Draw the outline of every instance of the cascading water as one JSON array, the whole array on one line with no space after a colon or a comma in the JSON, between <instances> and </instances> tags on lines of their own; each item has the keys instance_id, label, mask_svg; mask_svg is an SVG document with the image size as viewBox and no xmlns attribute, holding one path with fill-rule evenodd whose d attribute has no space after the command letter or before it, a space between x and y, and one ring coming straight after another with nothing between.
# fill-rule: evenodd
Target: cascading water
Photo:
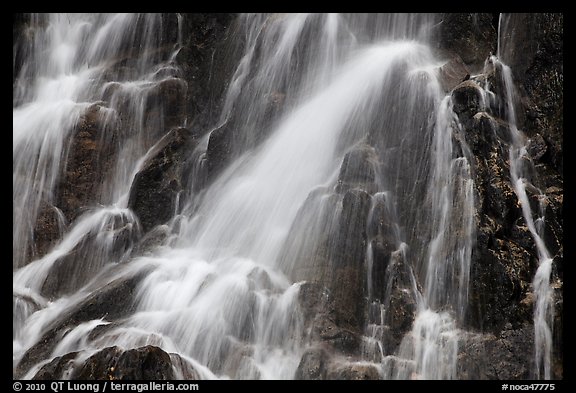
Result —
<instances>
[{"instance_id":1,"label":"cascading water","mask_svg":"<svg viewBox=\"0 0 576 393\"><path fill-rule=\"evenodd\" d=\"M180 360L173 372L183 378L193 370L200 379L290 379L301 373L302 361L317 339L302 304L301 292L308 283L321 284L335 300L347 298L340 282L353 263L360 276L351 285L367 308L354 304L336 311L335 327L361 336L360 353L334 346L334 370L346 363L375 368L383 379L456 379L459 342L467 312L471 257L475 236L473 162L450 96L442 87L438 68L444 63L434 53L429 37L439 16L424 14L242 14L236 20L243 51L223 97L220 115L207 130L197 130L198 142L187 154L194 161L186 192L179 194L173 216L162 228L170 235L153 248L137 247L145 230L129 205L134 179L156 153L168 130L188 123L154 100L161 88L185 89L177 59L183 38L179 27L175 43L157 33L165 31L161 15L67 15L33 16L34 41L23 49L25 56L14 84L13 141L14 252L13 363L17 377L31 378L54 358L75 352L75 365L107 347L127 349L156 345ZM67 169L61 166L75 151L67 144L96 112L101 134L88 146L112 146L107 163L79 214L57 206ZM541 263L535 282L537 363L549 379L548 282L550 263ZM520 165L521 141L516 139L510 159L514 184L543 261L549 259L529 209ZM35 248L35 226L47 209L60 217L59 236L44 253ZM77 312L101 293L114 299L102 317L82 319ZM214 164L210 155L215 137L229 134L231 147L227 162ZM131 299L117 299L114 294L128 286ZM52 343L44 348L38 344L47 336Z\"/></svg>"},{"instance_id":2,"label":"cascading water","mask_svg":"<svg viewBox=\"0 0 576 393\"><path fill-rule=\"evenodd\" d=\"M509 125L511 140L509 153L510 171L510 179L519 202L525 222L534 241L538 259L538 266L532 282L534 297L534 378L551 379L552 334L554 314L552 303L554 297L551 285L551 276L553 259L546 246L543 237L545 215L544 215L546 195L533 184L533 164L528 158L527 148L528 140L522 131L518 129L516 110L519 101L517 96L511 68L504 61L514 43L503 40L503 35L507 33L509 14L500 14L497 53L488 59L486 72L493 71L498 68L503 88L504 112ZM527 189L531 190L538 202L538 211L533 213ZM486 88L490 92L490 85Z\"/></svg>"}]
</instances>

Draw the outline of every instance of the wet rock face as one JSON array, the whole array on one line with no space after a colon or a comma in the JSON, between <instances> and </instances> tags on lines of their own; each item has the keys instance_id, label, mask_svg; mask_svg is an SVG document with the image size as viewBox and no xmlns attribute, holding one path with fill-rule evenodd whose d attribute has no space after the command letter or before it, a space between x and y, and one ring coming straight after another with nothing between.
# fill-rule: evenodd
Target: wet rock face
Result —
<instances>
[{"instance_id":1,"label":"wet rock face","mask_svg":"<svg viewBox=\"0 0 576 393\"><path fill-rule=\"evenodd\" d=\"M139 238L139 232L136 222L131 222L122 216L117 216L107 225L98 228L98 232L94 231L89 233L68 253L57 259L53 264L41 288L41 294L50 300L79 289L93 279L106 264L121 262L133 245Z\"/></svg>"},{"instance_id":2,"label":"wet rock face","mask_svg":"<svg viewBox=\"0 0 576 393\"><path fill-rule=\"evenodd\" d=\"M372 193L376 190L376 167L378 158L373 147L366 144L362 144L355 147L345 155L341 165L340 172L336 189L339 193L352 188L360 188Z\"/></svg>"},{"instance_id":3,"label":"wet rock face","mask_svg":"<svg viewBox=\"0 0 576 393\"><path fill-rule=\"evenodd\" d=\"M118 354L117 348L113 348L105 349L94 355L87 360L76 376L79 379L101 379L132 380L167 380L174 379L172 364L170 357L167 353L158 347L150 346L140 348L121 352Z\"/></svg>"},{"instance_id":4,"label":"wet rock face","mask_svg":"<svg viewBox=\"0 0 576 393\"><path fill-rule=\"evenodd\" d=\"M463 378L495 379L500 378L520 379L531 378L534 365L529 363L533 357L533 320L534 295L532 291L532 281L538 265L538 252L511 181L510 166L511 129L506 120L505 90L501 80L503 71L497 67L485 75L475 78L482 87L486 81L495 95L487 108L480 107L477 92L472 87L473 81L467 81L455 87L452 93L454 110L463 126L463 135L472 155L476 210L476 242L472 253L469 301L466 323L472 330L492 333L494 337L485 336L464 348L476 353L470 358L487 359L481 367L466 361L464 354L462 360ZM540 83L553 75L554 81L550 80L553 90L562 84L561 69L554 64L562 57L557 52L559 34L558 15L512 14L508 23L508 33L525 42L509 42L510 46L502 48L504 60L511 66L520 101L517 111L519 132L526 137L527 153L521 164L525 169L531 185L526 189L534 220L544 211L545 222L541 233L547 248L554 259L551 281L553 286L561 285L563 263L561 218L563 180L559 161L554 159L555 145L562 145L562 139L552 133L562 129L557 115L563 99L557 96L554 105ZM553 349L552 367L554 378L562 378L561 351ZM555 290L553 302L556 314L561 307L562 295ZM543 28L542 33L530 33L542 20L547 20L551 25ZM551 56L543 63L542 53ZM542 111L539 106L548 107L550 111ZM554 329L562 330L555 321ZM563 341L556 335L555 343ZM506 355L498 357L499 350ZM546 62L548 69L542 67Z\"/></svg>"},{"instance_id":5,"label":"wet rock face","mask_svg":"<svg viewBox=\"0 0 576 393\"><path fill-rule=\"evenodd\" d=\"M229 122L210 132L208 146L206 152L206 164L207 172L206 176L210 179L214 178L230 161L232 157L233 134L234 129L229 126Z\"/></svg>"},{"instance_id":6,"label":"wet rock face","mask_svg":"<svg viewBox=\"0 0 576 393\"><path fill-rule=\"evenodd\" d=\"M473 156L476 214L476 243L472 253L468 319L470 324L477 330L499 332L505 324L511 322L514 326L518 326L531 318L530 308L520 303L527 295L534 272L536 254L530 234L520 229L523 225L522 212L516 195L510 181L509 150L510 130L502 120L496 119L484 112L479 112L480 108L477 104L478 88L465 82L455 89L452 95L454 102L454 109L464 126L464 136Z\"/></svg>"},{"instance_id":7,"label":"wet rock face","mask_svg":"<svg viewBox=\"0 0 576 393\"><path fill-rule=\"evenodd\" d=\"M69 148L63 173L56 194L55 203L61 210L68 222L73 221L81 212L81 208L95 204L98 200L103 182L115 162L118 149L117 140L118 132L107 122L103 109L100 105L96 104L89 108L81 117L76 128L72 130Z\"/></svg>"},{"instance_id":8,"label":"wet rock face","mask_svg":"<svg viewBox=\"0 0 576 393\"><path fill-rule=\"evenodd\" d=\"M336 324L360 330L364 325L364 318L365 273L366 225L370 204L370 197L366 192L358 190L351 190L345 194L342 203L342 211L340 220L340 230L336 239L336 249L333 256L334 270L332 281L332 293L337 306L336 311Z\"/></svg>"},{"instance_id":9,"label":"wet rock face","mask_svg":"<svg viewBox=\"0 0 576 393\"><path fill-rule=\"evenodd\" d=\"M332 380L377 380L381 379L377 369L374 365L369 364L355 363L357 364L351 363L353 364L347 364L335 367L329 371L327 375L327 379Z\"/></svg>"},{"instance_id":10,"label":"wet rock face","mask_svg":"<svg viewBox=\"0 0 576 393\"><path fill-rule=\"evenodd\" d=\"M308 350L303 354L295 374L295 379L302 380L322 380L326 379L326 369L329 359L329 355L323 348L313 348Z\"/></svg>"},{"instance_id":11,"label":"wet rock face","mask_svg":"<svg viewBox=\"0 0 576 393\"><path fill-rule=\"evenodd\" d=\"M400 344L405 334L409 332L413 324L417 309L417 302L414 296L414 291L410 279L408 268L400 252L396 251L391 254L390 261L386 272L387 277L385 302L387 313L386 320L384 321L389 329L388 342L386 343L390 353L393 353Z\"/></svg>"},{"instance_id":12,"label":"wet rock face","mask_svg":"<svg viewBox=\"0 0 576 393\"><path fill-rule=\"evenodd\" d=\"M51 247L55 245L57 241L60 237L65 227L64 217L61 216L58 208L53 206L54 205L43 204L39 211L38 217L34 229L34 238L33 249L30 254L34 260L43 256L49 251Z\"/></svg>"},{"instance_id":13,"label":"wet rock face","mask_svg":"<svg viewBox=\"0 0 576 393\"><path fill-rule=\"evenodd\" d=\"M172 77L170 77L161 81L148 92L146 96L145 110L146 118L143 124L153 124L158 123L160 132L182 125L185 119L186 111L185 105L188 85L184 79Z\"/></svg>"},{"instance_id":14,"label":"wet rock face","mask_svg":"<svg viewBox=\"0 0 576 393\"><path fill-rule=\"evenodd\" d=\"M159 143L149 159L135 177L130 192L128 205L139 218L144 233L157 225L165 223L175 214L177 201L180 194L187 190L190 163L188 159L197 142L193 133L186 128L177 128L170 131Z\"/></svg>"},{"instance_id":15,"label":"wet rock face","mask_svg":"<svg viewBox=\"0 0 576 393\"><path fill-rule=\"evenodd\" d=\"M503 15L502 20L504 37L502 51L503 61L511 67L515 82L519 87L526 122L518 125L530 135L534 133L540 133L548 147L548 154L542 159L562 175L563 169L563 34L563 13L511 13Z\"/></svg>"},{"instance_id":16,"label":"wet rock face","mask_svg":"<svg viewBox=\"0 0 576 393\"><path fill-rule=\"evenodd\" d=\"M468 123L473 116L481 110L481 97L480 86L475 81L469 80L457 85L452 92L452 96L454 104L453 107L454 112L458 115L460 119L464 124Z\"/></svg>"},{"instance_id":17,"label":"wet rock face","mask_svg":"<svg viewBox=\"0 0 576 393\"><path fill-rule=\"evenodd\" d=\"M88 358L79 366L72 364L78 353L74 352L56 358L39 370L32 379L38 380L61 379L66 373L71 380L174 380L173 358L180 356L173 354L169 354L157 347L149 345L148 346L127 350L123 350L118 347L109 347L101 350ZM194 375L189 373L187 379L193 379Z\"/></svg>"},{"instance_id":18,"label":"wet rock face","mask_svg":"<svg viewBox=\"0 0 576 393\"><path fill-rule=\"evenodd\" d=\"M183 48L177 53L175 61L182 70L182 74L188 86L185 104L187 118L198 124L198 129L203 129L208 122L219 114L221 96L225 88L225 84L231 74L233 65L226 60L226 56L230 54L228 40L230 31L237 15L232 13L183 13L181 21ZM177 21L173 20L165 24L166 29L174 34ZM174 18L174 14L164 14L166 19Z\"/></svg>"},{"instance_id":19,"label":"wet rock face","mask_svg":"<svg viewBox=\"0 0 576 393\"><path fill-rule=\"evenodd\" d=\"M519 380L532 378L533 340L534 333L532 326L524 325L513 330L508 324L499 335L485 334L471 335L463 338L458 355L458 375L459 379L490 380Z\"/></svg>"},{"instance_id":20,"label":"wet rock face","mask_svg":"<svg viewBox=\"0 0 576 393\"><path fill-rule=\"evenodd\" d=\"M474 70L481 69L484 61L490 54L496 52L497 34L497 14L485 13L447 13L442 15L442 19L436 30L438 37L438 48L451 54L458 54L467 66Z\"/></svg>"},{"instance_id":21,"label":"wet rock face","mask_svg":"<svg viewBox=\"0 0 576 393\"><path fill-rule=\"evenodd\" d=\"M439 39L438 48L448 62L439 69L443 89L452 95L454 111L462 124L464 139L471 150L476 202L476 241L472 256L469 303L465 326L480 334L463 340L458 357L458 377L472 379L522 379L531 378L533 345L533 296L530 285L537 266L537 254L510 180L510 131L499 101L491 108L481 108L480 79L468 80L471 73L479 72L490 53L496 53L496 14L446 14L436 29ZM322 237L309 257L311 261L295 275L309 281L301 286L299 299L309 339L316 345L304 352L295 375L296 379L379 379L378 371L372 364L336 363L338 355L357 356L366 323L366 247L371 242L373 263L372 279L373 299L389 302L387 346L392 354L413 322L416 305L404 261L393 254L396 247L385 208L381 207L372 228L366 225L372 197L377 188L378 153L371 145L358 144L344 156L330 206L331 211L342 210L334 224L325 216ZM177 200L187 188L188 157L200 137L195 130L203 129L218 111L220 103L217 99L225 87L226 62L221 61L234 14L183 14L183 48L175 57L183 72L159 84L146 98L147 121L154 132L149 135L149 146L161 140L131 185L129 206L139 218L143 231L149 233L139 252L169 236L165 224L174 215ZM562 14L513 14L512 18L514 47L503 58L512 67L522 103L521 129L529 137L527 162L534 167L535 186L546 192L544 239L555 260L553 273L555 318L554 378L562 378L563 180L562 174L563 124ZM63 223L70 222L99 198L101 179L116 161L119 130L109 133L101 113L104 108L98 104L88 109L72 132L66 165L53 206L44 206L35 226L36 255L42 256L60 235ZM113 347L100 350L74 370L74 379L173 379L172 365L182 365L182 359L151 346L125 351ZM24 356L15 373L22 376L31 365L51 355L56 337L75 324L102 317L112 321L133 313L133 296L141 277L114 283L70 310L65 321L53 327ZM236 129L229 123L211 132L206 155L207 176L213 178L231 161ZM77 354L73 352L52 360L38 371L34 379L58 379L71 369ZM68 272L72 259L56 262L55 271L43 289L45 294L60 294L68 289L57 280ZM265 115L273 119L280 111L286 96L281 92L271 92ZM485 77L499 97L503 92L497 71ZM175 35L175 20L171 18L164 33ZM182 124L186 117L194 131L182 128L168 129ZM529 196L534 211L540 205L535 194ZM188 368L183 375L191 380L199 375ZM76 257L87 253L82 244L74 251Z\"/></svg>"},{"instance_id":22,"label":"wet rock face","mask_svg":"<svg viewBox=\"0 0 576 393\"><path fill-rule=\"evenodd\" d=\"M445 92L447 93L449 92L462 82L467 81L470 77L470 72L460 56L456 55L450 59L450 60L440 67L438 69L438 74L440 83Z\"/></svg>"},{"instance_id":23,"label":"wet rock face","mask_svg":"<svg viewBox=\"0 0 576 393\"><path fill-rule=\"evenodd\" d=\"M49 357L57 343L56 337L64 334L71 327L76 326L80 323L102 318L111 321L128 316L135 310L134 299L136 287L146 274L145 272L131 277L117 279L91 295L71 309L66 311L66 316L60 319L52 326L48 327L46 332L24 355L14 371L14 378L21 377L36 363Z\"/></svg>"},{"instance_id":24,"label":"wet rock face","mask_svg":"<svg viewBox=\"0 0 576 393\"><path fill-rule=\"evenodd\" d=\"M43 256L55 245L69 224L78 217L87 209L97 204L103 190L102 186L113 167L117 158L118 146L118 130L116 122L107 120L106 108L97 103L90 106L80 115L77 123L70 132L69 142L65 148L65 153L60 164L61 172L51 203L42 202L33 230L34 244L30 252L31 258L37 259Z\"/></svg>"},{"instance_id":25,"label":"wet rock face","mask_svg":"<svg viewBox=\"0 0 576 393\"><path fill-rule=\"evenodd\" d=\"M320 283L304 283L301 288L299 294L299 303L304 319L304 326L307 337L313 342L317 342L324 346L332 351L349 354L357 354L360 346L362 330L357 326L353 325L357 316L352 313L356 310L347 309L347 313L340 309L339 299L335 299L331 291ZM362 305L361 299L358 299Z\"/></svg>"}]
</instances>

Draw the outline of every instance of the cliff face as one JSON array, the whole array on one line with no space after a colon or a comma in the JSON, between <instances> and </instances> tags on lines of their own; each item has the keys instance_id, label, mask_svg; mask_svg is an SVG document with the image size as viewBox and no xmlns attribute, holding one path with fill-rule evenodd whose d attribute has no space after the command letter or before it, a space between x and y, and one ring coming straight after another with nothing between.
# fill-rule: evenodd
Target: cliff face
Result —
<instances>
[{"instance_id":1,"label":"cliff face","mask_svg":"<svg viewBox=\"0 0 576 393\"><path fill-rule=\"evenodd\" d=\"M563 257L563 14L512 14L501 20L494 14L444 14L435 30L437 56L447 59L444 82L462 127L454 138L463 138L470 149L474 189L474 232L467 311L464 321L467 332L459 345L457 378L484 379L528 379L533 377L534 327L534 278L539 262L538 251L511 181L510 166L511 126L505 104L508 94L502 81L502 68L485 64L498 48L498 26L500 22L500 59L510 66L518 99L515 103L518 129L528 141L524 164L529 170L533 186L542 192L527 190L533 213L545 209L543 239L552 259L553 317L552 379L562 379ZM375 163L382 156L375 131L367 140L346 154L339 170L338 186L324 202L326 211L341 210L338 220L331 223L326 215L322 238L300 255L307 262L292 274L295 280L306 280L298 297L310 348L304 352L296 372L298 379L377 379L382 377L373 365L341 365L339 356L359 357L363 350L362 338L372 313L366 287L371 286L374 299L389 301L391 312L383 329L388 329L386 348L390 355L400 348L403 335L411 329L416 313L416 300L411 293L410 271L402 253L395 251L387 203L371 205L377 186ZM234 115L209 135L205 155L198 157L189 154L200 142L222 109L223 97L241 46L232 45L237 14L181 14L178 33L176 15L163 15L159 52L171 50L177 40L182 47L176 55L174 75L154 87L146 96L147 148L154 146L130 186L128 206L138 219L115 220L105 230L111 234L113 255L128 259L169 238L164 226L180 210L179 202L191 192L199 193L240 153L261 141L242 137L234 127ZM68 152L53 200L43 205L33 226L34 240L28 247L24 264L45 255L87 205L98 203L103 187L98 178L113 169L122 155L118 148L130 132L122 118L111 124L105 114L109 102L103 101L86 109L70 134ZM103 317L113 323L135 312L135 289L147 273L127 273L66 312L68 317L52 324L15 367L15 377L22 377L32 365L51 355L56 339L74 325ZM187 379L200 377L195 370L183 366L182 358L151 345L127 351L110 346L87 359L72 375L76 378L174 379L173 366L178 364ZM85 283L96 272L87 270L82 281L66 284L60 279L73 269L73 257L96 258L79 243L70 254L55 262L60 275L46 278L41 293L48 298L70 293ZM25 18L14 16L15 47L14 74L19 74L25 40L33 35L33 28ZM68 353L56 358L32 375L37 379L59 379L75 355ZM285 97L281 91L267 98L261 113L273 121ZM311 193L293 225L307 226L307 212L318 206L318 199ZM130 73L134 53L127 53L119 69L109 71L111 83L118 72ZM40 308L34 299L14 296L14 307ZM495 97L487 107L482 105L482 92L487 85ZM370 284L367 279L365 262L368 251L373 264ZM289 237L287 247L301 247L301 239ZM100 139L105 129L111 140ZM114 102L121 116L122 103ZM107 328L90 333L95 337Z\"/></svg>"}]
</instances>

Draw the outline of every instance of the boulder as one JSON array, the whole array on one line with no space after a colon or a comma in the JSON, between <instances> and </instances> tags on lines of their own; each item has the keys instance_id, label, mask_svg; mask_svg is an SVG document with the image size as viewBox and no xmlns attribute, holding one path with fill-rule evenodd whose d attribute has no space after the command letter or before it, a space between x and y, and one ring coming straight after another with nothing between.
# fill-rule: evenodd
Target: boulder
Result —
<instances>
[{"instance_id":1,"label":"boulder","mask_svg":"<svg viewBox=\"0 0 576 393\"><path fill-rule=\"evenodd\" d=\"M120 380L169 380L174 379L171 356L158 347L152 346L146 346L140 348L123 351L116 347L107 348L88 358L85 362L83 367L77 371L74 377L81 380L107 379Z\"/></svg>"},{"instance_id":2,"label":"boulder","mask_svg":"<svg viewBox=\"0 0 576 393\"><path fill-rule=\"evenodd\" d=\"M78 353L74 352L56 358L41 368L33 378L37 380L62 379L64 375L73 380L127 380L131 381L138 380L174 380L173 359L181 366L183 361L177 354L169 354L155 346L148 345L143 347L125 350L118 347L107 347L90 356L79 365L75 364L74 360ZM194 379L194 371L185 375Z\"/></svg>"},{"instance_id":3,"label":"boulder","mask_svg":"<svg viewBox=\"0 0 576 393\"><path fill-rule=\"evenodd\" d=\"M62 356L56 357L51 361L40 368L37 373L33 376L32 380L55 380L68 379L64 377L68 377L70 370L73 370L75 362L76 357L78 354L78 352L71 352Z\"/></svg>"}]
</instances>

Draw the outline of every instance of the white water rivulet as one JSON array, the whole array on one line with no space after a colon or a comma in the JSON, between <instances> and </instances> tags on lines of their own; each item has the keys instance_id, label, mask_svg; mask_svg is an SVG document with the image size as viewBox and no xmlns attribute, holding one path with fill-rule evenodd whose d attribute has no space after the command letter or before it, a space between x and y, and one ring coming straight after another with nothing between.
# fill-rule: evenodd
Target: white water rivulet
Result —
<instances>
[{"instance_id":1,"label":"white water rivulet","mask_svg":"<svg viewBox=\"0 0 576 393\"><path fill-rule=\"evenodd\" d=\"M150 115L151 100L165 86L183 86L181 15L169 20L155 14L44 14L31 16L32 36L17 52L22 62L14 78L13 135L13 375L27 380L59 357L75 352L60 378L69 378L85 360L105 348L116 346L126 350L154 344L170 354L175 377L209 379L294 379L301 374L309 350L323 346L330 356L326 378L337 378L346 366L370 367L380 379L460 379L458 363L462 340L467 338L471 264L476 235L473 157L468 146L449 91L444 90L438 69L447 61L434 50L433 33L440 16L431 14L240 14L231 41L240 48L218 113L205 128L194 130L198 142L186 154L193 163L171 219L155 229L166 235L143 246L145 231L129 203L134 180L156 151L163 134L176 127L200 127L192 119L168 117L168 105ZM511 179L538 250L540 263L534 279L535 377L550 379L551 333L550 274L552 261L541 236L541 218L533 221L520 160L525 148L510 103L508 112L513 141L510 152ZM100 127L94 145L108 146L92 167L99 175L71 173L72 142L97 110ZM345 306L322 305L327 319L311 323L301 296L312 293L308 284L321 285ZM230 131L233 155L208 177L207 150L212 133ZM53 215L57 237L45 251L38 247L37 226ZM76 181L90 175L94 186L82 195L67 194L65 181ZM410 323L396 333L398 307L406 307ZM340 342L328 330L358 335L360 343ZM72 201L76 198L89 198L89 204L71 212ZM509 99L513 92L508 68L502 64ZM271 99L277 106L273 116L269 112ZM356 292L359 301L345 299Z\"/></svg>"}]
</instances>

